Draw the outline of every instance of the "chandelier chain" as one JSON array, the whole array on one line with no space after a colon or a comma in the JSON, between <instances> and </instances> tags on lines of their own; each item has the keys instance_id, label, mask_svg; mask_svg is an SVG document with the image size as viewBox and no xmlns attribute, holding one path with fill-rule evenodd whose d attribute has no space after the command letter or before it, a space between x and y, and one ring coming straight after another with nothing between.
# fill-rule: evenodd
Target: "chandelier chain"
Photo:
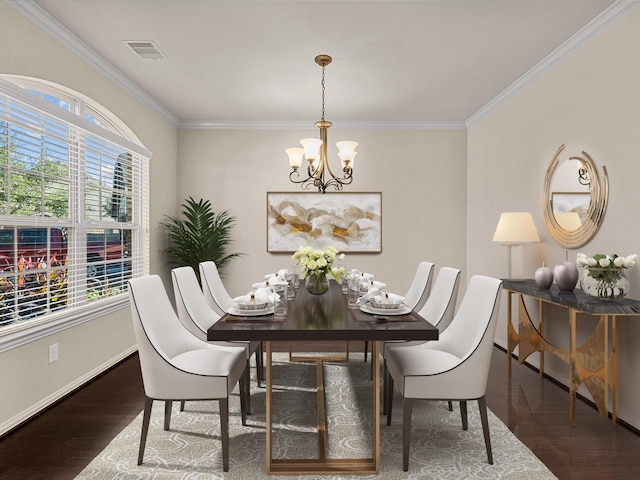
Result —
<instances>
[{"instance_id":1,"label":"chandelier chain","mask_svg":"<svg viewBox=\"0 0 640 480\"><path fill-rule=\"evenodd\" d=\"M321 82L322 90L322 104L321 121L324 122L325 120L325 67L323 64L322 69L322 78Z\"/></svg>"}]
</instances>

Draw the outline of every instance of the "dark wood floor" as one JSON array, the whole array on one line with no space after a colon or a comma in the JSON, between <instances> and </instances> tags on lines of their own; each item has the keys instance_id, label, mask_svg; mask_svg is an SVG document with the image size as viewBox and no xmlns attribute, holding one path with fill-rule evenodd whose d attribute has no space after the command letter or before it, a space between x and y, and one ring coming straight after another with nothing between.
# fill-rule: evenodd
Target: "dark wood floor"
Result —
<instances>
[{"instance_id":1,"label":"dark wood floor","mask_svg":"<svg viewBox=\"0 0 640 480\"><path fill-rule=\"evenodd\" d=\"M535 371L514 361L511 381L507 377L507 354L496 347L493 355L487 395L487 405L550 469L559 479L636 479L640 474L640 436L624 426L614 426L609 420L601 418L593 406L577 401L577 421L574 427L568 425L568 392L548 379L541 380ZM39 480L72 479L142 410L144 398L138 358L134 355L23 426L0 440L0 479L15 480Z\"/></svg>"}]
</instances>

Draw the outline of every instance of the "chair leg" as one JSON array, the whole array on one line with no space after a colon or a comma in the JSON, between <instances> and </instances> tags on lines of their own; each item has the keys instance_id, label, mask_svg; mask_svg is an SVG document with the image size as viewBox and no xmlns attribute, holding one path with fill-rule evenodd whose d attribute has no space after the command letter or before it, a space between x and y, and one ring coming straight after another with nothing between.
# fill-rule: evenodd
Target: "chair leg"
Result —
<instances>
[{"instance_id":1,"label":"chair leg","mask_svg":"<svg viewBox=\"0 0 640 480\"><path fill-rule=\"evenodd\" d=\"M485 397L484 396L478 399L479 410L481 419L484 437L487 452L488 462L489 464L493 465L493 461L491 445L487 410Z\"/></svg>"},{"instance_id":2,"label":"chair leg","mask_svg":"<svg viewBox=\"0 0 640 480\"><path fill-rule=\"evenodd\" d=\"M405 398L403 404L403 471L407 472L409 464L410 438L411 430L412 410L412 406L413 402L412 399Z\"/></svg>"},{"instance_id":3,"label":"chair leg","mask_svg":"<svg viewBox=\"0 0 640 480\"><path fill-rule=\"evenodd\" d=\"M183 412L185 407L186 401L184 401L184 400L180 402L180 410L178 411Z\"/></svg>"},{"instance_id":4,"label":"chair leg","mask_svg":"<svg viewBox=\"0 0 640 480\"><path fill-rule=\"evenodd\" d=\"M164 423L164 430L167 431L169 430L171 417L172 407L173 402L169 400L165 401Z\"/></svg>"},{"instance_id":5,"label":"chair leg","mask_svg":"<svg viewBox=\"0 0 640 480\"><path fill-rule=\"evenodd\" d=\"M392 376L387 373L386 380L387 378L386 392L385 393L387 405L386 411L387 419L387 425L391 425L392 409L393 405L393 397L394 381Z\"/></svg>"},{"instance_id":6,"label":"chair leg","mask_svg":"<svg viewBox=\"0 0 640 480\"><path fill-rule=\"evenodd\" d=\"M262 382L265 381L265 374L263 358L263 344L261 341L258 348L255 353L256 367L257 382L257 386L261 388L262 386Z\"/></svg>"},{"instance_id":7,"label":"chair leg","mask_svg":"<svg viewBox=\"0 0 640 480\"><path fill-rule=\"evenodd\" d=\"M367 362L368 350L368 341L365 341L364 344L364 360L365 364Z\"/></svg>"},{"instance_id":8,"label":"chair leg","mask_svg":"<svg viewBox=\"0 0 640 480\"><path fill-rule=\"evenodd\" d=\"M247 389L247 384L246 379L249 375L249 371L245 370L242 375L238 383L239 387L240 397L241 417L242 425L246 427L246 421L247 415L246 411L247 399L249 397L249 393Z\"/></svg>"},{"instance_id":9,"label":"chair leg","mask_svg":"<svg viewBox=\"0 0 640 480\"><path fill-rule=\"evenodd\" d=\"M383 380L383 401L382 410L383 408L382 414L385 415L388 413L388 409L389 395L388 390L389 374L387 366L386 359L383 358L383 372L382 376Z\"/></svg>"},{"instance_id":10,"label":"chair leg","mask_svg":"<svg viewBox=\"0 0 640 480\"><path fill-rule=\"evenodd\" d=\"M245 398L246 402L245 407L246 411L246 415L251 415L251 404L250 381L250 360L247 358L245 372L241 377L240 382L244 382L244 387L246 390L246 396Z\"/></svg>"},{"instance_id":11,"label":"chair leg","mask_svg":"<svg viewBox=\"0 0 640 480\"><path fill-rule=\"evenodd\" d=\"M229 470L229 419L228 398L223 398L219 400L221 435L222 449L223 463L223 471L228 472Z\"/></svg>"},{"instance_id":12,"label":"chair leg","mask_svg":"<svg viewBox=\"0 0 640 480\"><path fill-rule=\"evenodd\" d=\"M460 401L460 407L462 423L463 430L468 430L468 425L467 406L467 402L465 401Z\"/></svg>"},{"instance_id":13,"label":"chair leg","mask_svg":"<svg viewBox=\"0 0 640 480\"><path fill-rule=\"evenodd\" d=\"M453 405L451 400L449 400L448 403L448 407L449 411L453 411Z\"/></svg>"},{"instance_id":14,"label":"chair leg","mask_svg":"<svg viewBox=\"0 0 640 480\"><path fill-rule=\"evenodd\" d=\"M146 396L144 410L142 427L137 465L141 465L143 463L143 459L147 436L150 422L150 418L153 401L154 400Z\"/></svg>"}]
</instances>

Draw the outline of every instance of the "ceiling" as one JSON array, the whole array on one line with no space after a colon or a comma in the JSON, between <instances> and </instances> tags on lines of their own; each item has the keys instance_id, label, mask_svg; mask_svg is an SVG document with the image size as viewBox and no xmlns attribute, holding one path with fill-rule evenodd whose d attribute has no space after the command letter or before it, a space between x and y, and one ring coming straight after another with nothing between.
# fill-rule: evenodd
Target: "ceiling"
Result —
<instances>
[{"instance_id":1,"label":"ceiling","mask_svg":"<svg viewBox=\"0 0 640 480\"><path fill-rule=\"evenodd\" d=\"M93 62L175 122L184 126L313 123L321 118L321 68L313 62L317 54L327 53L334 59L326 68L326 120L353 125L386 125L465 124L497 100L596 34L633 2L606 0L380 0L372 1L256 0L9 0L13 4ZM124 41L153 41L167 58L156 60L142 60Z\"/></svg>"}]
</instances>

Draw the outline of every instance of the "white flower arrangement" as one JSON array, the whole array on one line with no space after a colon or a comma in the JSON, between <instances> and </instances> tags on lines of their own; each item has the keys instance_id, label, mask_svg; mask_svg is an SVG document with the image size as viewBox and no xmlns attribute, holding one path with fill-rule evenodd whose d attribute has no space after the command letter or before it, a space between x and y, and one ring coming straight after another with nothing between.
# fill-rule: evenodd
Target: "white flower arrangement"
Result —
<instances>
[{"instance_id":1,"label":"white flower arrangement","mask_svg":"<svg viewBox=\"0 0 640 480\"><path fill-rule=\"evenodd\" d=\"M338 255L339 251L334 247L327 247L325 250L315 249L309 246L304 247L300 247L292 256L296 264L301 266L300 274L302 278L306 278L310 276L320 277L326 275L331 275L336 281L340 281L345 272L343 267L337 268L332 265L337 258L341 262L344 258L344 254Z\"/></svg>"},{"instance_id":2,"label":"white flower arrangement","mask_svg":"<svg viewBox=\"0 0 640 480\"><path fill-rule=\"evenodd\" d=\"M638 258L638 254L631 254L625 257L619 256L616 254L611 255L601 254L596 254L592 257L588 257L582 253L578 253L576 259L578 266L582 267L588 270L588 275L599 281L607 283L614 283L621 278L621 270L630 268L634 266Z\"/></svg>"}]
</instances>

